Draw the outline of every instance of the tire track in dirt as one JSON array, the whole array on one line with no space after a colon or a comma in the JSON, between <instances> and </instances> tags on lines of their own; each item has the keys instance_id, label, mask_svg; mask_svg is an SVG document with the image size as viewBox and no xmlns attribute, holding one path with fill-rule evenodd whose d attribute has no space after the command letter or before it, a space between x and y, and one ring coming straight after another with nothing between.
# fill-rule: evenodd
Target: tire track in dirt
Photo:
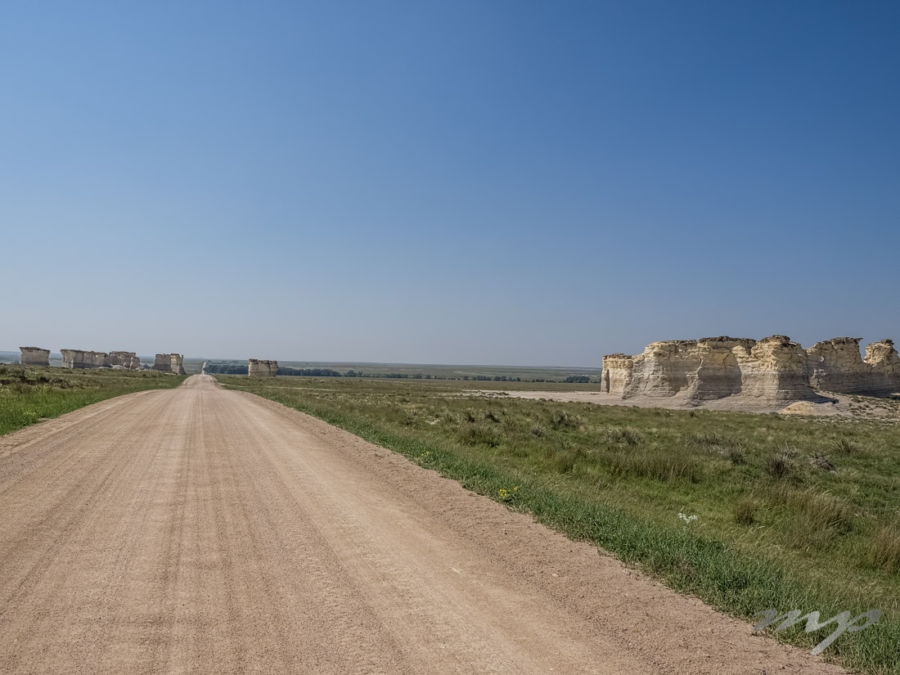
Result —
<instances>
[{"instance_id":1,"label":"tire track in dirt","mask_svg":"<svg viewBox=\"0 0 900 675\"><path fill-rule=\"evenodd\" d=\"M0 466L0 556L0 671L41 672L236 672L250 670L306 672L536 672L659 673L844 672L807 653L750 633L750 624L720 614L629 569L585 543L577 543L390 452L305 415L251 395L220 389L211 377L193 376L179 389L142 393L104 402L3 438Z\"/></svg>"}]
</instances>

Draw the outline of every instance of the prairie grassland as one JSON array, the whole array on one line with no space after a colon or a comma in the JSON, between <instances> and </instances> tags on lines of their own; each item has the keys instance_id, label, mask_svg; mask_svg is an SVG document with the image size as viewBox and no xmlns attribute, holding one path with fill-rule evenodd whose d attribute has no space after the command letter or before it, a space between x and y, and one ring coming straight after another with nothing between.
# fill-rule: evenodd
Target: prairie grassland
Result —
<instances>
[{"instance_id":1,"label":"prairie grassland","mask_svg":"<svg viewBox=\"0 0 900 675\"><path fill-rule=\"evenodd\" d=\"M848 609L854 616L872 608L885 612L880 621L863 631L843 634L824 654L854 669L875 673L900 672L900 426L894 424L703 411L678 411L461 395L468 383L296 378L251 381L243 376L218 376L226 386L256 393L313 415L402 454L508 506L526 512L575 539L589 540L670 584L730 613L748 618L765 609L819 611L827 618ZM774 635L809 649L833 630L829 627L807 635L799 625Z\"/></svg>"},{"instance_id":2,"label":"prairie grassland","mask_svg":"<svg viewBox=\"0 0 900 675\"><path fill-rule=\"evenodd\" d=\"M19 429L46 418L50 418L105 399L124 394L149 389L173 388L182 383L185 377L147 371L133 371L102 369L76 370L46 367L25 367L17 365L0 365L0 435Z\"/></svg>"}]
</instances>

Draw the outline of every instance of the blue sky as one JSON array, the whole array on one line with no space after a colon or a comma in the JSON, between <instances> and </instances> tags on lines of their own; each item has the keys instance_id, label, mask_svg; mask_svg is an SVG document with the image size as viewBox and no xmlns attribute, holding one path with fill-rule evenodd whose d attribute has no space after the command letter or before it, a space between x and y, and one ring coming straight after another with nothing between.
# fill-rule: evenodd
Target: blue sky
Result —
<instances>
[{"instance_id":1,"label":"blue sky","mask_svg":"<svg viewBox=\"0 0 900 675\"><path fill-rule=\"evenodd\" d=\"M24 344L237 358L597 366L605 352L637 352L651 340L725 334L753 337L785 332L805 344L839 335L900 338L900 3L892 2L792 2L178 2L4 3L0 9L0 284L0 350Z\"/></svg>"}]
</instances>

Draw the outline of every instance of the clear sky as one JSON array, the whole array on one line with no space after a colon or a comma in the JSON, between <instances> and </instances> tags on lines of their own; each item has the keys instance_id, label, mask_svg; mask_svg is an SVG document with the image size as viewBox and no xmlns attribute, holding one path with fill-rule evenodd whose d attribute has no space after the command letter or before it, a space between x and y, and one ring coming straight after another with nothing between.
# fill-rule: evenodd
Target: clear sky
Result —
<instances>
[{"instance_id":1,"label":"clear sky","mask_svg":"<svg viewBox=\"0 0 900 675\"><path fill-rule=\"evenodd\" d=\"M344 2L7 2L0 9L0 350L23 344L232 358L598 366L604 352L637 352L649 341L725 334L748 337L785 333L806 344L836 336L900 337L900 2L478 1Z\"/></svg>"}]
</instances>

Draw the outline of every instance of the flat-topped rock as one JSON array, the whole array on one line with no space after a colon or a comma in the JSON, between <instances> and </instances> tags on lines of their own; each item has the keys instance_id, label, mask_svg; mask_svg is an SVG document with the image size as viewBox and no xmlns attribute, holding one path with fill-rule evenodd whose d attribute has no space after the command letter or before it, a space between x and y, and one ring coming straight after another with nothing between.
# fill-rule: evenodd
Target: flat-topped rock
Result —
<instances>
[{"instance_id":1,"label":"flat-topped rock","mask_svg":"<svg viewBox=\"0 0 900 675\"><path fill-rule=\"evenodd\" d=\"M841 337L819 342L807 349L810 383L814 388L826 391L844 393L863 393L870 385L870 369L862 360L859 344L862 338Z\"/></svg>"},{"instance_id":2,"label":"flat-topped rock","mask_svg":"<svg viewBox=\"0 0 900 675\"><path fill-rule=\"evenodd\" d=\"M180 375L186 375L183 365L183 355L174 353L167 354L156 354L153 369L162 372L169 372Z\"/></svg>"},{"instance_id":3,"label":"flat-topped rock","mask_svg":"<svg viewBox=\"0 0 900 675\"><path fill-rule=\"evenodd\" d=\"M278 367L278 362L274 360L251 359L248 360L248 375L251 377L273 377L277 376Z\"/></svg>"},{"instance_id":4,"label":"flat-topped rock","mask_svg":"<svg viewBox=\"0 0 900 675\"><path fill-rule=\"evenodd\" d=\"M671 340L651 343L645 347L643 353L634 357L631 382L625 388L624 398L637 396L666 397L687 393L695 385L696 373L700 366L699 346L696 340Z\"/></svg>"},{"instance_id":5,"label":"flat-topped rock","mask_svg":"<svg viewBox=\"0 0 900 675\"><path fill-rule=\"evenodd\" d=\"M631 381L633 369L633 357L625 354L611 354L603 357L602 368L602 382L601 389L604 391L620 397L624 396L625 389Z\"/></svg>"},{"instance_id":6,"label":"flat-topped rock","mask_svg":"<svg viewBox=\"0 0 900 675\"><path fill-rule=\"evenodd\" d=\"M111 367L118 368L122 368L132 370L139 370L141 367L140 361L135 352L119 351L111 351L108 355L108 362Z\"/></svg>"},{"instance_id":7,"label":"flat-topped rock","mask_svg":"<svg viewBox=\"0 0 900 675\"><path fill-rule=\"evenodd\" d=\"M84 369L106 367L108 366L108 354L103 352L90 351L73 349L61 349L63 368Z\"/></svg>"},{"instance_id":8,"label":"flat-topped rock","mask_svg":"<svg viewBox=\"0 0 900 675\"><path fill-rule=\"evenodd\" d=\"M892 340L887 339L867 345L864 362L871 370L871 383L867 392L871 395L887 396L896 393L900 393L900 358Z\"/></svg>"},{"instance_id":9,"label":"flat-topped rock","mask_svg":"<svg viewBox=\"0 0 900 675\"><path fill-rule=\"evenodd\" d=\"M773 401L808 400L818 398L811 385L808 373L807 354L800 344L792 341L788 336L776 335L757 342L750 350L748 354L738 347L734 351L741 374L741 394Z\"/></svg>"},{"instance_id":10,"label":"flat-topped rock","mask_svg":"<svg viewBox=\"0 0 900 675\"><path fill-rule=\"evenodd\" d=\"M22 365L35 366L49 366L49 350L36 347L20 347L21 356L20 361Z\"/></svg>"}]
</instances>

